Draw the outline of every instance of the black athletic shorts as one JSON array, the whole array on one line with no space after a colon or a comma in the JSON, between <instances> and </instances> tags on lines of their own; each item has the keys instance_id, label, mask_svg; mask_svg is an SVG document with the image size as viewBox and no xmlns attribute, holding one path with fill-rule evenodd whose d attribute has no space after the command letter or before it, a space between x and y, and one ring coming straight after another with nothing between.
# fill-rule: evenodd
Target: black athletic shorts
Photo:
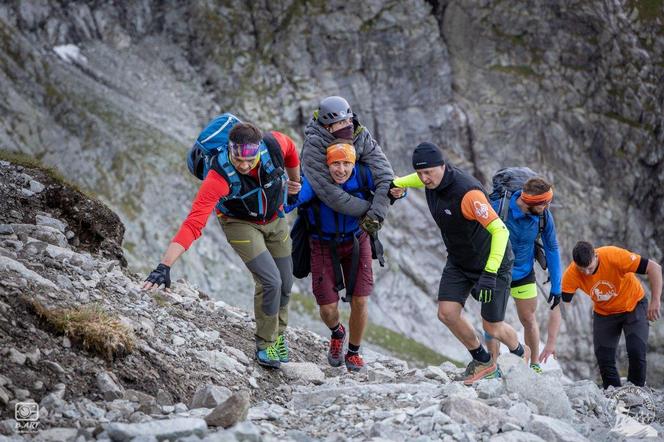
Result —
<instances>
[{"instance_id":1,"label":"black athletic shorts","mask_svg":"<svg viewBox=\"0 0 664 442\"><path fill-rule=\"evenodd\" d=\"M466 271L452 263L448 260L442 274L439 287L438 297L438 301L450 301L457 302L464 305L471 290L481 275L481 272L470 272ZM481 311L481 315L484 320L493 323L503 321L505 316L506 308L510 293L511 275L511 265L507 266L502 266L498 273L496 281L496 288L493 294L492 301L488 303L482 303ZM475 300L478 296L474 294Z\"/></svg>"},{"instance_id":2,"label":"black athletic shorts","mask_svg":"<svg viewBox=\"0 0 664 442\"><path fill-rule=\"evenodd\" d=\"M535 283L536 281L535 273L534 268L533 268L529 274L522 278L518 280L515 280L511 282L510 287L514 288L523 286L529 284Z\"/></svg>"}]
</instances>

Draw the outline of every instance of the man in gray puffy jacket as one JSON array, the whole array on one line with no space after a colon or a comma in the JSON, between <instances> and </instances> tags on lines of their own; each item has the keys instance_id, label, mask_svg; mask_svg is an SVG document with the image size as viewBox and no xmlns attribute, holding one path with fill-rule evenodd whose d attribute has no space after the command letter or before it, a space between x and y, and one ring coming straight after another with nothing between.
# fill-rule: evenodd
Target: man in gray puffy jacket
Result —
<instances>
[{"instance_id":1,"label":"man in gray puffy jacket","mask_svg":"<svg viewBox=\"0 0 664 442\"><path fill-rule=\"evenodd\" d=\"M347 100L338 96L331 96L321 100L318 110L305 128L305 137L302 153L302 163L303 171L319 199L333 210L350 216L362 218L361 227L371 235L379 230L387 214L389 203L388 191L394 176L392 168L380 146L373 138L368 129L360 124L357 118L352 112ZM351 139L357 152L357 161L367 165L371 171L376 187L375 195L371 202L355 197L344 191L332 181L326 162L326 148L334 139Z\"/></svg>"}]
</instances>

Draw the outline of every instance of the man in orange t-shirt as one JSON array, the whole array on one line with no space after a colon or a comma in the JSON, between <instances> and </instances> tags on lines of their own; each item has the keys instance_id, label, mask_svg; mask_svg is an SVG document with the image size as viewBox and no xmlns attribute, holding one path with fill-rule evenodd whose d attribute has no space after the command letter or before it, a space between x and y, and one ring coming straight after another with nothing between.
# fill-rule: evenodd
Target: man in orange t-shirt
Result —
<instances>
[{"instance_id":1,"label":"man in orange t-shirt","mask_svg":"<svg viewBox=\"0 0 664 442\"><path fill-rule=\"evenodd\" d=\"M562 280L563 302L570 302L576 290L580 290L593 300L593 335L594 349L605 389L611 385L618 387L622 384L615 365L616 349L621 335L624 331L629 363L627 380L637 386L644 386L646 377L646 356L649 321L656 321L660 316L660 301L662 290L662 270L660 265L653 261L621 248L610 246L595 248L589 242L579 241L573 249L573 262L567 267ZM634 274L646 274L650 283L652 296L649 306L642 286Z\"/></svg>"}]
</instances>

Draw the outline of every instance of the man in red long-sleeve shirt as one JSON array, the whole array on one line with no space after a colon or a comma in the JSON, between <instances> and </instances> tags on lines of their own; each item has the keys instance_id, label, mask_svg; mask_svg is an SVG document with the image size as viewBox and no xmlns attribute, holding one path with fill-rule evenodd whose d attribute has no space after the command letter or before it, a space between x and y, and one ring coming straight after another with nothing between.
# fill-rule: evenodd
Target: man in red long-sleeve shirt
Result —
<instances>
[{"instance_id":1,"label":"man in red long-sleeve shirt","mask_svg":"<svg viewBox=\"0 0 664 442\"><path fill-rule=\"evenodd\" d=\"M229 161L240 180L240 189L237 195L231 195L230 180L223 164L219 164L219 156L215 157L194 201L189 214L170 244L159 265L147 278L142 288L170 287L170 268L201 234L210 214L214 209L229 242L251 272L256 285L254 300L256 323L256 355L258 363L265 366L277 368L281 362L288 362L288 349L284 334L288 319L288 304L292 283L291 243L287 221L283 217L284 191L286 185L289 194L297 194L300 189L299 159L293 139L275 130L264 134L251 123L237 123L229 134ZM271 160L273 168L265 167Z\"/></svg>"}]
</instances>

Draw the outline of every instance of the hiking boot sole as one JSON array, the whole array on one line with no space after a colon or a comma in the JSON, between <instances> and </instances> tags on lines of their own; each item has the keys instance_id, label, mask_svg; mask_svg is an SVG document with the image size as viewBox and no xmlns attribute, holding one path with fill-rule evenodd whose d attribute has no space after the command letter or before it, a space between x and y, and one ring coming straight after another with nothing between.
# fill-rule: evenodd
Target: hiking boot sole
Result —
<instances>
[{"instance_id":1,"label":"hiking boot sole","mask_svg":"<svg viewBox=\"0 0 664 442\"><path fill-rule=\"evenodd\" d=\"M273 361L269 362L258 360L257 359L257 363L261 366L268 368L272 368L276 369L280 368L281 363L279 362L281 361Z\"/></svg>"},{"instance_id":2,"label":"hiking boot sole","mask_svg":"<svg viewBox=\"0 0 664 442\"><path fill-rule=\"evenodd\" d=\"M351 365L346 364L346 367L349 372L357 372L361 371L364 367L365 366L361 366Z\"/></svg>"},{"instance_id":3,"label":"hiking boot sole","mask_svg":"<svg viewBox=\"0 0 664 442\"><path fill-rule=\"evenodd\" d=\"M329 364L333 367L339 367L344 363L343 358L339 358L338 360L333 358L328 354L327 359Z\"/></svg>"},{"instance_id":4,"label":"hiking boot sole","mask_svg":"<svg viewBox=\"0 0 664 442\"><path fill-rule=\"evenodd\" d=\"M258 352L256 352L256 362L261 366L268 368L280 368L280 361L278 360L263 360L258 357Z\"/></svg>"},{"instance_id":5,"label":"hiking boot sole","mask_svg":"<svg viewBox=\"0 0 664 442\"><path fill-rule=\"evenodd\" d=\"M501 372L500 366L497 366L496 370L492 373L484 377L483 379L499 379L503 377L502 370Z\"/></svg>"},{"instance_id":6,"label":"hiking boot sole","mask_svg":"<svg viewBox=\"0 0 664 442\"><path fill-rule=\"evenodd\" d=\"M482 379L487 378L495 378L498 371L497 363L493 363L492 365L484 369L470 377L463 380L464 385L471 385L476 382Z\"/></svg>"}]
</instances>

